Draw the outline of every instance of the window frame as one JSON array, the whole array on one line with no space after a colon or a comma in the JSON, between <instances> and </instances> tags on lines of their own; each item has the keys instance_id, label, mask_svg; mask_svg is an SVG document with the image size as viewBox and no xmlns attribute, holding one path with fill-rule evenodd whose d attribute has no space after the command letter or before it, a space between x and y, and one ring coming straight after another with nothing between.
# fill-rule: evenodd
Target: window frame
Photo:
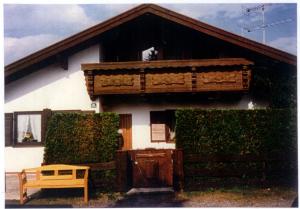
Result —
<instances>
[{"instance_id":1,"label":"window frame","mask_svg":"<svg viewBox=\"0 0 300 209\"><path fill-rule=\"evenodd\" d=\"M14 112L14 138L13 143L14 147L36 147L43 146L44 144L44 140L43 119L43 111L17 111L19 112ZM41 141L39 142L18 142L18 116L21 115L40 115L41 117Z\"/></svg>"}]
</instances>

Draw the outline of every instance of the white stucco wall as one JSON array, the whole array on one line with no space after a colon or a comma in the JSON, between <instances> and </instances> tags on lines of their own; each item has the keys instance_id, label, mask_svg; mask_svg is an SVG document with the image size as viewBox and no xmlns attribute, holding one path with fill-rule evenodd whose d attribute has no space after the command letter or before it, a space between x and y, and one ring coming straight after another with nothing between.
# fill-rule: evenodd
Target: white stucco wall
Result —
<instances>
[{"instance_id":1,"label":"white stucco wall","mask_svg":"<svg viewBox=\"0 0 300 209\"><path fill-rule=\"evenodd\" d=\"M70 56L68 60L69 66L68 70L63 70L57 63L49 66L5 86L5 103L4 108L6 113L18 111L40 111L46 108L54 110L95 110L97 113L101 109L99 100L96 101L98 107L94 108L91 108L92 101L90 100L85 83L84 73L81 70L81 63L99 62L99 47L96 45ZM40 166L43 160L44 147L27 147L21 148L9 147L5 147L5 172L14 172L19 171L24 168Z\"/></svg>"},{"instance_id":2,"label":"white stucco wall","mask_svg":"<svg viewBox=\"0 0 300 209\"><path fill-rule=\"evenodd\" d=\"M99 110L99 101L97 101L97 108L91 108L91 101L89 98L85 84L85 80L83 71L81 71L81 63L99 62L99 47L96 45L71 56L68 61L69 63L69 70L63 70L58 64L54 64L29 75L23 78L13 82L5 86L5 112L24 111L40 111L45 108L49 108L53 110L79 109L84 110Z\"/></svg>"},{"instance_id":3,"label":"white stucco wall","mask_svg":"<svg viewBox=\"0 0 300 209\"><path fill-rule=\"evenodd\" d=\"M155 143L151 142L150 117L150 111L162 111L170 109L187 108L203 108L201 109L216 108L247 109L249 109L249 103L251 102L251 98L245 94L240 100L233 103L225 103L215 102L203 104L189 104L189 105L178 102L178 103L175 102L171 104L164 103L154 104L139 103L132 101L124 101L117 103L108 105L105 111L116 112L122 114L132 114L132 149L157 148L175 148L175 143L157 142Z\"/></svg>"},{"instance_id":4,"label":"white stucco wall","mask_svg":"<svg viewBox=\"0 0 300 209\"><path fill-rule=\"evenodd\" d=\"M22 169L27 168L31 168L41 166L42 160L43 162L44 147L26 147L22 148L18 147L19 148L9 147L5 147L5 172L20 172Z\"/></svg>"}]
</instances>

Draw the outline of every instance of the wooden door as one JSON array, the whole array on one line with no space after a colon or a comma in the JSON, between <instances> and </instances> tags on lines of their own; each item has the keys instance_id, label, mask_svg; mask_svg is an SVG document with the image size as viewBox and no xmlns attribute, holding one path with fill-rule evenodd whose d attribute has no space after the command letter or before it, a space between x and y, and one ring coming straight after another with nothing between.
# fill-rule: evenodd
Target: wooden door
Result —
<instances>
[{"instance_id":1,"label":"wooden door","mask_svg":"<svg viewBox=\"0 0 300 209\"><path fill-rule=\"evenodd\" d=\"M172 150L158 150L152 149L154 150L135 150L130 153L132 162L133 186L137 188L152 187L169 187L173 185L173 167L172 154Z\"/></svg>"},{"instance_id":2,"label":"wooden door","mask_svg":"<svg viewBox=\"0 0 300 209\"><path fill-rule=\"evenodd\" d=\"M132 148L132 115L130 114L120 114L120 128L122 131L123 143L122 150L131 150Z\"/></svg>"}]
</instances>

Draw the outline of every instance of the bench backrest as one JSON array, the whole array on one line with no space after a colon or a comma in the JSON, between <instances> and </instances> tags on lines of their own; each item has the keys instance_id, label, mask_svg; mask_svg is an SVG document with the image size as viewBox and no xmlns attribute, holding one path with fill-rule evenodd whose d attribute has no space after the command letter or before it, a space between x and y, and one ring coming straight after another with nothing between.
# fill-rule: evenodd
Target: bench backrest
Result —
<instances>
[{"instance_id":1,"label":"bench backrest","mask_svg":"<svg viewBox=\"0 0 300 209\"><path fill-rule=\"evenodd\" d=\"M47 165L39 167L27 169L24 169L24 172L35 172L36 174L36 179L39 180L69 180L76 179L77 177L77 171L79 170L83 170L84 174L83 179L87 179L89 166L78 166L70 165L58 164L54 164L52 165Z\"/></svg>"}]
</instances>

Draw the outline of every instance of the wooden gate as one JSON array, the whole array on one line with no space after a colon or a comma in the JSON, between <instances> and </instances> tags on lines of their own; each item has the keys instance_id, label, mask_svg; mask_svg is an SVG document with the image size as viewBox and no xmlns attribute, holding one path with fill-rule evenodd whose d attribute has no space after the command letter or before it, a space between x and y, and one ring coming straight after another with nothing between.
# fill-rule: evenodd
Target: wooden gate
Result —
<instances>
[{"instance_id":1,"label":"wooden gate","mask_svg":"<svg viewBox=\"0 0 300 209\"><path fill-rule=\"evenodd\" d=\"M148 187L169 187L173 186L173 162L172 158L173 150L163 149L159 150L153 149L147 149L145 150L136 150L130 151L130 155L132 166L132 179L133 187L137 188Z\"/></svg>"}]
</instances>

